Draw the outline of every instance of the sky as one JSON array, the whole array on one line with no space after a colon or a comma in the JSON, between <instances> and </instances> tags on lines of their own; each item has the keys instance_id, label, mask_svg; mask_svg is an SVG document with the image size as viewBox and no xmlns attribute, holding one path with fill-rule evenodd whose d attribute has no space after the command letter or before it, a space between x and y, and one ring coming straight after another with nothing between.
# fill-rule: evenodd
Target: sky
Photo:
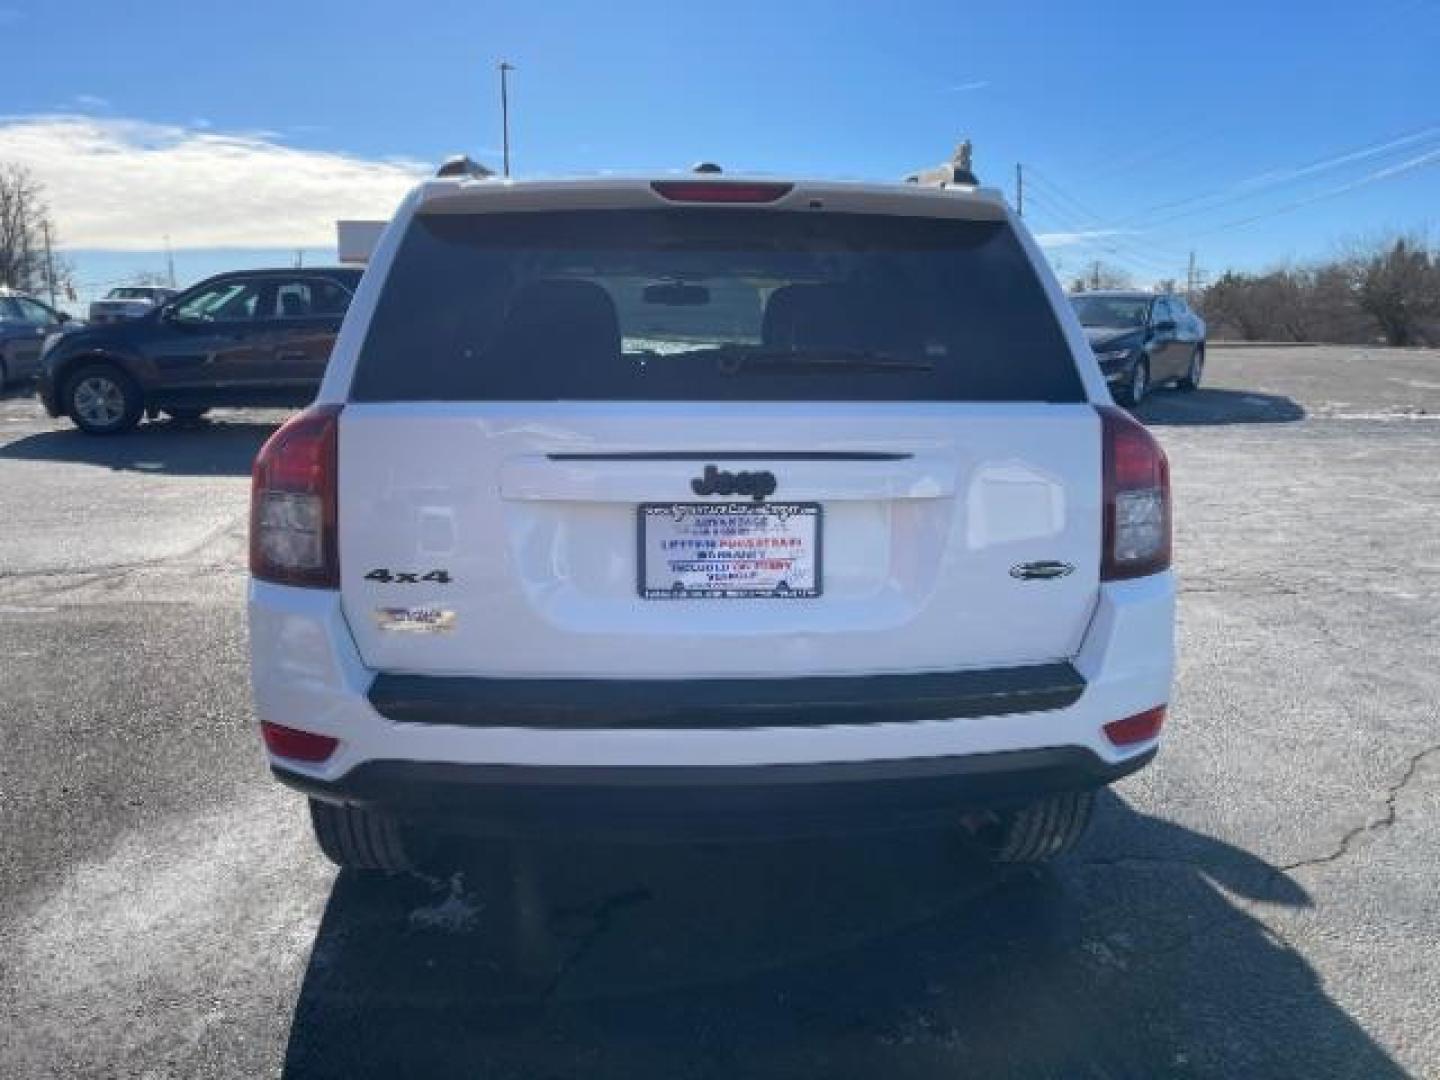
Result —
<instances>
[{"instance_id":1,"label":"sky","mask_svg":"<svg viewBox=\"0 0 1440 1080\"><path fill-rule=\"evenodd\" d=\"M1014 198L1016 164L1024 166L1024 217L1066 278L1099 259L1126 269L1139 284L1186 276L1191 251L1202 275L1325 258L1350 243L1402 231L1440 238L1440 0L1369 0L1365 3L1213 0L1203 5L1120 3L827 3L731 0L727 4L550 1L382 4L359 0L231 5L0 0L6 75L0 101L0 163L23 163L46 187L60 243L86 295L142 271L165 271L167 238L181 285L227 268L333 261L336 218L387 216L414 180L455 151L499 167L498 61L511 61L511 159L517 177L682 169L703 158L740 171L888 181L945 160L960 137L972 139L979 178Z\"/></svg>"}]
</instances>

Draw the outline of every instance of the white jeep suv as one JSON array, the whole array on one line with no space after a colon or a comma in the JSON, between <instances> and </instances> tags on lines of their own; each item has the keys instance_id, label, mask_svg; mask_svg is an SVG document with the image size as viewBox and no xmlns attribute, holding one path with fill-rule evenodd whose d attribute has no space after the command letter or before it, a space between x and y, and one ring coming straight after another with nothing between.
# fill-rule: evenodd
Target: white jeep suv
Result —
<instances>
[{"instance_id":1,"label":"white jeep suv","mask_svg":"<svg viewBox=\"0 0 1440 1080\"><path fill-rule=\"evenodd\" d=\"M965 183L875 185L705 176L511 183L447 169L409 195L384 233L347 315L316 403L279 429L254 467L249 608L255 704L275 776L308 796L321 849L345 867L404 869L430 835L471 831L787 833L965 822L998 859L1029 862L1067 850L1084 831L1095 791L1152 759L1172 684L1174 603L1168 465L1154 438L1113 404L1080 326L1034 242L997 193Z\"/></svg>"}]
</instances>

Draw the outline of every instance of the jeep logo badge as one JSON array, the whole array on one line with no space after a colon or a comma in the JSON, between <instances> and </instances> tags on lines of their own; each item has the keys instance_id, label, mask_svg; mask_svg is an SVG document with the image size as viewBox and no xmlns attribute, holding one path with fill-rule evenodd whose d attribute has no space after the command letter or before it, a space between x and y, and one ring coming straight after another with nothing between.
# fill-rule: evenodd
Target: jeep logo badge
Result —
<instances>
[{"instance_id":1,"label":"jeep logo badge","mask_svg":"<svg viewBox=\"0 0 1440 1080\"><path fill-rule=\"evenodd\" d=\"M725 496L748 495L759 503L777 490L777 478L769 471L733 473L719 470L715 465L707 465L702 476L691 481L691 489L698 496Z\"/></svg>"}]
</instances>

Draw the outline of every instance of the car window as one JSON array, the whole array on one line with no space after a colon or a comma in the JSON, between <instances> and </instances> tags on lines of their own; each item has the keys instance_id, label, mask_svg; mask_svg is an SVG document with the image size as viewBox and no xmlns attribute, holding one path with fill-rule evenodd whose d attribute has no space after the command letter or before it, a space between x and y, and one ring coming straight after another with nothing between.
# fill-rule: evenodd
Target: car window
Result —
<instances>
[{"instance_id":1,"label":"car window","mask_svg":"<svg viewBox=\"0 0 1440 1080\"><path fill-rule=\"evenodd\" d=\"M10 297L0 297L0 320L9 321L22 321L22 316L20 310Z\"/></svg>"},{"instance_id":2,"label":"car window","mask_svg":"<svg viewBox=\"0 0 1440 1080\"><path fill-rule=\"evenodd\" d=\"M277 284L273 310L275 318L286 319L343 315L349 303L349 293L332 280L317 278L306 278L293 280L280 280Z\"/></svg>"},{"instance_id":3,"label":"car window","mask_svg":"<svg viewBox=\"0 0 1440 1080\"><path fill-rule=\"evenodd\" d=\"M1011 229L1002 223L887 216L699 210L680 211L595 211L419 216L408 229L369 327L351 394L358 400L989 401L1082 401L1085 392L1044 290Z\"/></svg>"},{"instance_id":4,"label":"car window","mask_svg":"<svg viewBox=\"0 0 1440 1080\"><path fill-rule=\"evenodd\" d=\"M1147 298L1082 295L1070 297L1073 307L1082 325L1093 327L1108 327L1119 328L1144 326L1150 302Z\"/></svg>"},{"instance_id":5,"label":"car window","mask_svg":"<svg viewBox=\"0 0 1440 1080\"><path fill-rule=\"evenodd\" d=\"M351 293L338 283L328 279L311 279L309 283L311 291L312 314L319 316L343 316L349 305L351 298Z\"/></svg>"},{"instance_id":6,"label":"car window","mask_svg":"<svg viewBox=\"0 0 1440 1080\"><path fill-rule=\"evenodd\" d=\"M1169 320L1173 320L1175 317L1167 300L1163 298L1160 298L1155 301L1152 309L1151 320L1152 325L1157 324L1162 321Z\"/></svg>"},{"instance_id":7,"label":"car window","mask_svg":"<svg viewBox=\"0 0 1440 1080\"><path fill-rule=\"evenodd\" d=\"M260 283L253 279L235 279L231 278L197 290L183 298L174 308L175 317L190 321L248 321L256 318L260 302Z\"/></svg>"},{"instance_id":8,"label":"car window","mask_svg":"<svg viewBox=\"0 0 1440 1080\"><path fill-rule=\"evenodd\" d=\"M14 298L14 302L19 310L21 319L33 325L40 326L47 326L56 321L54 314L45 306L33 300L25 298Z\"/></svg>"}]
</instances>

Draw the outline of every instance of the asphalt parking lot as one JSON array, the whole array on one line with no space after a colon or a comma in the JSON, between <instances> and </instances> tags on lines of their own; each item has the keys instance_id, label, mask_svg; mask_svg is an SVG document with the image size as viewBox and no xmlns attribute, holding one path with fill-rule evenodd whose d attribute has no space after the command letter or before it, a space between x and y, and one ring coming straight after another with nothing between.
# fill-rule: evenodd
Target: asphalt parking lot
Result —
<instances>
[{"instance_id":1,"label":"asphalt parking lot","mask_svg":"<svg viewBox=\"0 0 1440 1080\"><path fill-rule=\"evenodd\" d=\"M1141 410L1170 451L1177 495L1181 670L1165 748L1156 764L1107 794L1087 842L1051 870L1001 873L973 864L948 837L925 835L762 845L481 850L455 878L367 881L333 872L312 847L301 801L268 779L249 719L243 603L247 464L277 416L228 412L197 426L157 422L122 440L87 439L15 395L0 404L0 1076L16 1076L957 1077L1440 1076L1440 549L1440 352L1317 348L1215 350L1200 393L1161 393Z\"/></svg>"}]
</instances>

